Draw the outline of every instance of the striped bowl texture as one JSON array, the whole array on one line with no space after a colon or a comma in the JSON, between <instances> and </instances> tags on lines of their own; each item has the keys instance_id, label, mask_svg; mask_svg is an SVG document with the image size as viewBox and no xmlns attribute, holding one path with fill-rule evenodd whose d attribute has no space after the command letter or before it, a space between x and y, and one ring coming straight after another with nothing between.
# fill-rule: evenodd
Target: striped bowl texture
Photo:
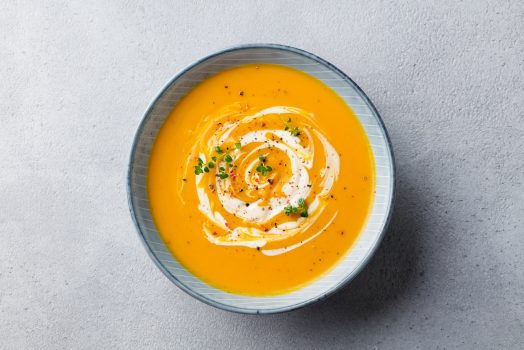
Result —
<instances>
[{"instance_id":1,"label":"striped bowl texture","mask_svg":"<svg viewBox=\"0 0 524 350\"><path fill-rule=\"evenodd\" d=\"M208 304L225 310L243 313L263 314L289 311L322 299L353 279L362 269L371 257L378 246L385 231L391 214L394 197L395 175L394 160L388 136L380 116L371 102L361 89L341 71L326 61L310 53L291 47L272 44L254 44L235 47L212 54L191 65L173 78L155 99L146 112L136 134L132 147L128 171L128 198L130 211L140 237L153 261L170 280L187 293ZM257 297L232 294L215 288L200 280L185 269L168 250L161 239L152 219L146 188L146 181L148 162L153 143L159 130L177 102L197 84L208 77L226 69L248 63L263 63L285 65L302 71L320 80L340 95L357 116L369 139L373 153L376 172L376 195L366 225L353 246L336 266L328 273L301 289L283 295Z\"/></svg>"}]
</instances>

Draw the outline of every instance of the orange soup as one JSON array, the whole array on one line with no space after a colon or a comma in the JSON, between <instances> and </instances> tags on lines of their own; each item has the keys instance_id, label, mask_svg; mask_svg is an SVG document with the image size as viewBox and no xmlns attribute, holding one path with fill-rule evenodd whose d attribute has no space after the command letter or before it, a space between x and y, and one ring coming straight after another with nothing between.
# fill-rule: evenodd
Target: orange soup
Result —
<instances>
[{"instance_id":1,"label":"orange soup","mask_svg":"<svg viewBox=\"0 0 524 350\"><path fill-rule=\"evenodd\" d=\"M329 271L348 251L363 228L372 204L374 189L374 173L373 158L368 140L361 125L352 111L336 93L314 77L285 66L260 64L239 66L216 74L196 86L178 103L160 130L152 150L148 172L147 187L153 218L163 240L176 259L193 274L210 285L228 292L249 295L275 295L299 289Z\"/></svg>"}]
</instances>

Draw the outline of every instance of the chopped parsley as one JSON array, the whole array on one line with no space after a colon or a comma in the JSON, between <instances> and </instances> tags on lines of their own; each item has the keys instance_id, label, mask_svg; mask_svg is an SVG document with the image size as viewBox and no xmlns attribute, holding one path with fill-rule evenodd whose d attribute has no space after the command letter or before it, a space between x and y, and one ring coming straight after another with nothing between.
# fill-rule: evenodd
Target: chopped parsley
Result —
<instances>
[{"instance_id":1,"label":"chopped parsley","mask_svg":"<svg viewBox=\"0 0 524 350\"><path fill-rule=\"evenodd\" d=\"M270 166L268 166L262 163L256 168L256 172L257 171L261 173L265 176L268 172L272 171L272 167Z\"/></svg>"},{"instance_id":2,"label":"chopped parsley","mask_svg":"<svg viewBox=\"0 0 524 350\"><path fill-rule=\"evenodd\" d=\"M301 135L300 131L298 127L295 127L289 130L289 131L291 135L297 137Z\"/></svg>"},{"instance_id":3,"label":"chopped parsley","mask_svg":"<svg viewBox=\"0 0 524 350\"><path fill-rule=\"evenodd\" d=\"M290 206L292 205L287 205L284 209L284 214L288 216L292 214L296 214L298 212L298 208L296 207Z\"/></svg>"},{"instance_id":4,"label":"chopped parsley","mask_svg":"<svg viewBox=\"0 0 524 350\"><path fill-rule=\"evenodd\" d=\"M261 173L265 176L268 172L272 171L272 167L265 164L266 158L263 154L258 157L261 162L262 162L255 170Z\"/></svg>"},{"instance_id":5,"label":"chopped parsley","mask_svg":"<svg viewBox=\"0 0 524 350\"><path fill-rule=\"evenodd\" d=\"M301 133L299 127L293 127L289 124L292 122L291 118L288 118L287 123L286 121L284 130L289 132L291 135L296 137L300 136Z\"/></svg>"},{"instance_id":6,"label":"chopped parsley","mask_svg":"<svg viewBox=\"0 0 524 350\"><path fill-rule=\"evenodd\" d=\"M225 172L225 168L223 167L219 167L219 171L217 175L215 176L218 176L221 180L222 178L222 180L227 178L230 176Z\"/></svg>"},{"instance_id":7,"label":"chopped parsley","mask_svg":"<svg viewBox=\"0 0 524 350\"><path fill-rule=\"evenodd\" d=\"M234 144L236 149L240 149L241 148L241 144L242 143L238 142Z\"/></svg>"},{"instance_id":8,"label":"chopped parsley","mask_svg":"<svg viewBox=\"0 0 524 350\"><path fill-rule=\"evenodd\" d=\"M204 164L203 160L200 158L198 158L198 164L194 166L195 171L194 171L196 176L197 175L201 174L206 170L203 170L208 167L205 167ZM203 167L204 165L204 169L203 168ZM209 172L209 169L208 170Z\"/></svg>"},{"instance_id":9,"label":"chopped parsley","mask_svg":"<svg viewBox=\"0 0 524 350\"><path fill-rule=\"evenodd\" d=\"M224 158L224 159L227 163L231 163L233 160L234 159L230 156L232 155L226 154Z\"/></svg>"},{"instance_id":10,"label":"chopped parsley","mask_svg":"<svg viewBox=\"0 0 524 350\"><path fill-rule=\"evenodd\" d=\"M215 149L215 150L218 154L222 154L223 152L223 151L220 146L216 146Z\"/></svg>"},{"instance_id":11,"label":"chopped parsley","mask_svg":"<svg viewBox=\"0 0 524 350\"><path fill-rule=\"evenodd\" d=\"M287 205L284 209L284 214L288 216L292 214L298 214L300 211L300 216L303 217L308 217L308 208L305 202L305 199L301 198L300 198L297 203L298 204L296 207L291 205Z\"/></svg>"}]
</instances>

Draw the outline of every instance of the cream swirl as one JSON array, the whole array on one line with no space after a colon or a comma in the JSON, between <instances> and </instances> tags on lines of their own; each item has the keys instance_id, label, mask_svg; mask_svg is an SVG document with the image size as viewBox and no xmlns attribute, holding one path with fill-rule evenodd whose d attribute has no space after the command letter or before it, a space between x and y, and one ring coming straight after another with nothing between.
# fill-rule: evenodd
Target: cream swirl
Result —
<instances>
[{"instance_id":1,"label":"cream swirl","mask_svg":"<svg viewBox=\"0 0 524 350\"><path fill-rule=\"evenodd\" d=\"M209 241L218 245L243 246L259 249L269 243L281 241L307 230L315 224L327 205L326 199L339 175L340 161L338 153L316 126L312 114L302 109L288 106L276 106L256 111L244 105L234 104L205 119L200 140L193 146L191 160L199 159L206 171L196 172L196 189L199 201L199 209L206 217L203 229ZM295 248L320 234L322 230L299 243L274 249L261 249L265 255L276 255ZM301 203L307 203L307 215L286 215L286 209Z\"/></svg>"}]
</instances>

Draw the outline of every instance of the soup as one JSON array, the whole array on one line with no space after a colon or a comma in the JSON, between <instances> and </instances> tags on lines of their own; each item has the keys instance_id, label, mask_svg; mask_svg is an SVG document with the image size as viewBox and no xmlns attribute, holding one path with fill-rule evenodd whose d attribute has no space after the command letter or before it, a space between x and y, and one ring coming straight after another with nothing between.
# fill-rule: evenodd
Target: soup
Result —
<instances>
[{"instance_id":1,"label":"soup","mask_svg":"<svg viewBox=\"0 0 524 350\"><path fill-rule=\"evenodd\" d=\"M363 228L372 205L375 179L372 152L363 129L353 112L335 92L315 78L292 68L278 65L259 64L241 66L226 70L208 78L190 91L175 107L158 133L149 162L147 188L153 219L161 237L175 258L192 273L206 283L228 292L247 295L275 295L299 289L326 273L347 253Z\"/></svg>"}]
</instances>

